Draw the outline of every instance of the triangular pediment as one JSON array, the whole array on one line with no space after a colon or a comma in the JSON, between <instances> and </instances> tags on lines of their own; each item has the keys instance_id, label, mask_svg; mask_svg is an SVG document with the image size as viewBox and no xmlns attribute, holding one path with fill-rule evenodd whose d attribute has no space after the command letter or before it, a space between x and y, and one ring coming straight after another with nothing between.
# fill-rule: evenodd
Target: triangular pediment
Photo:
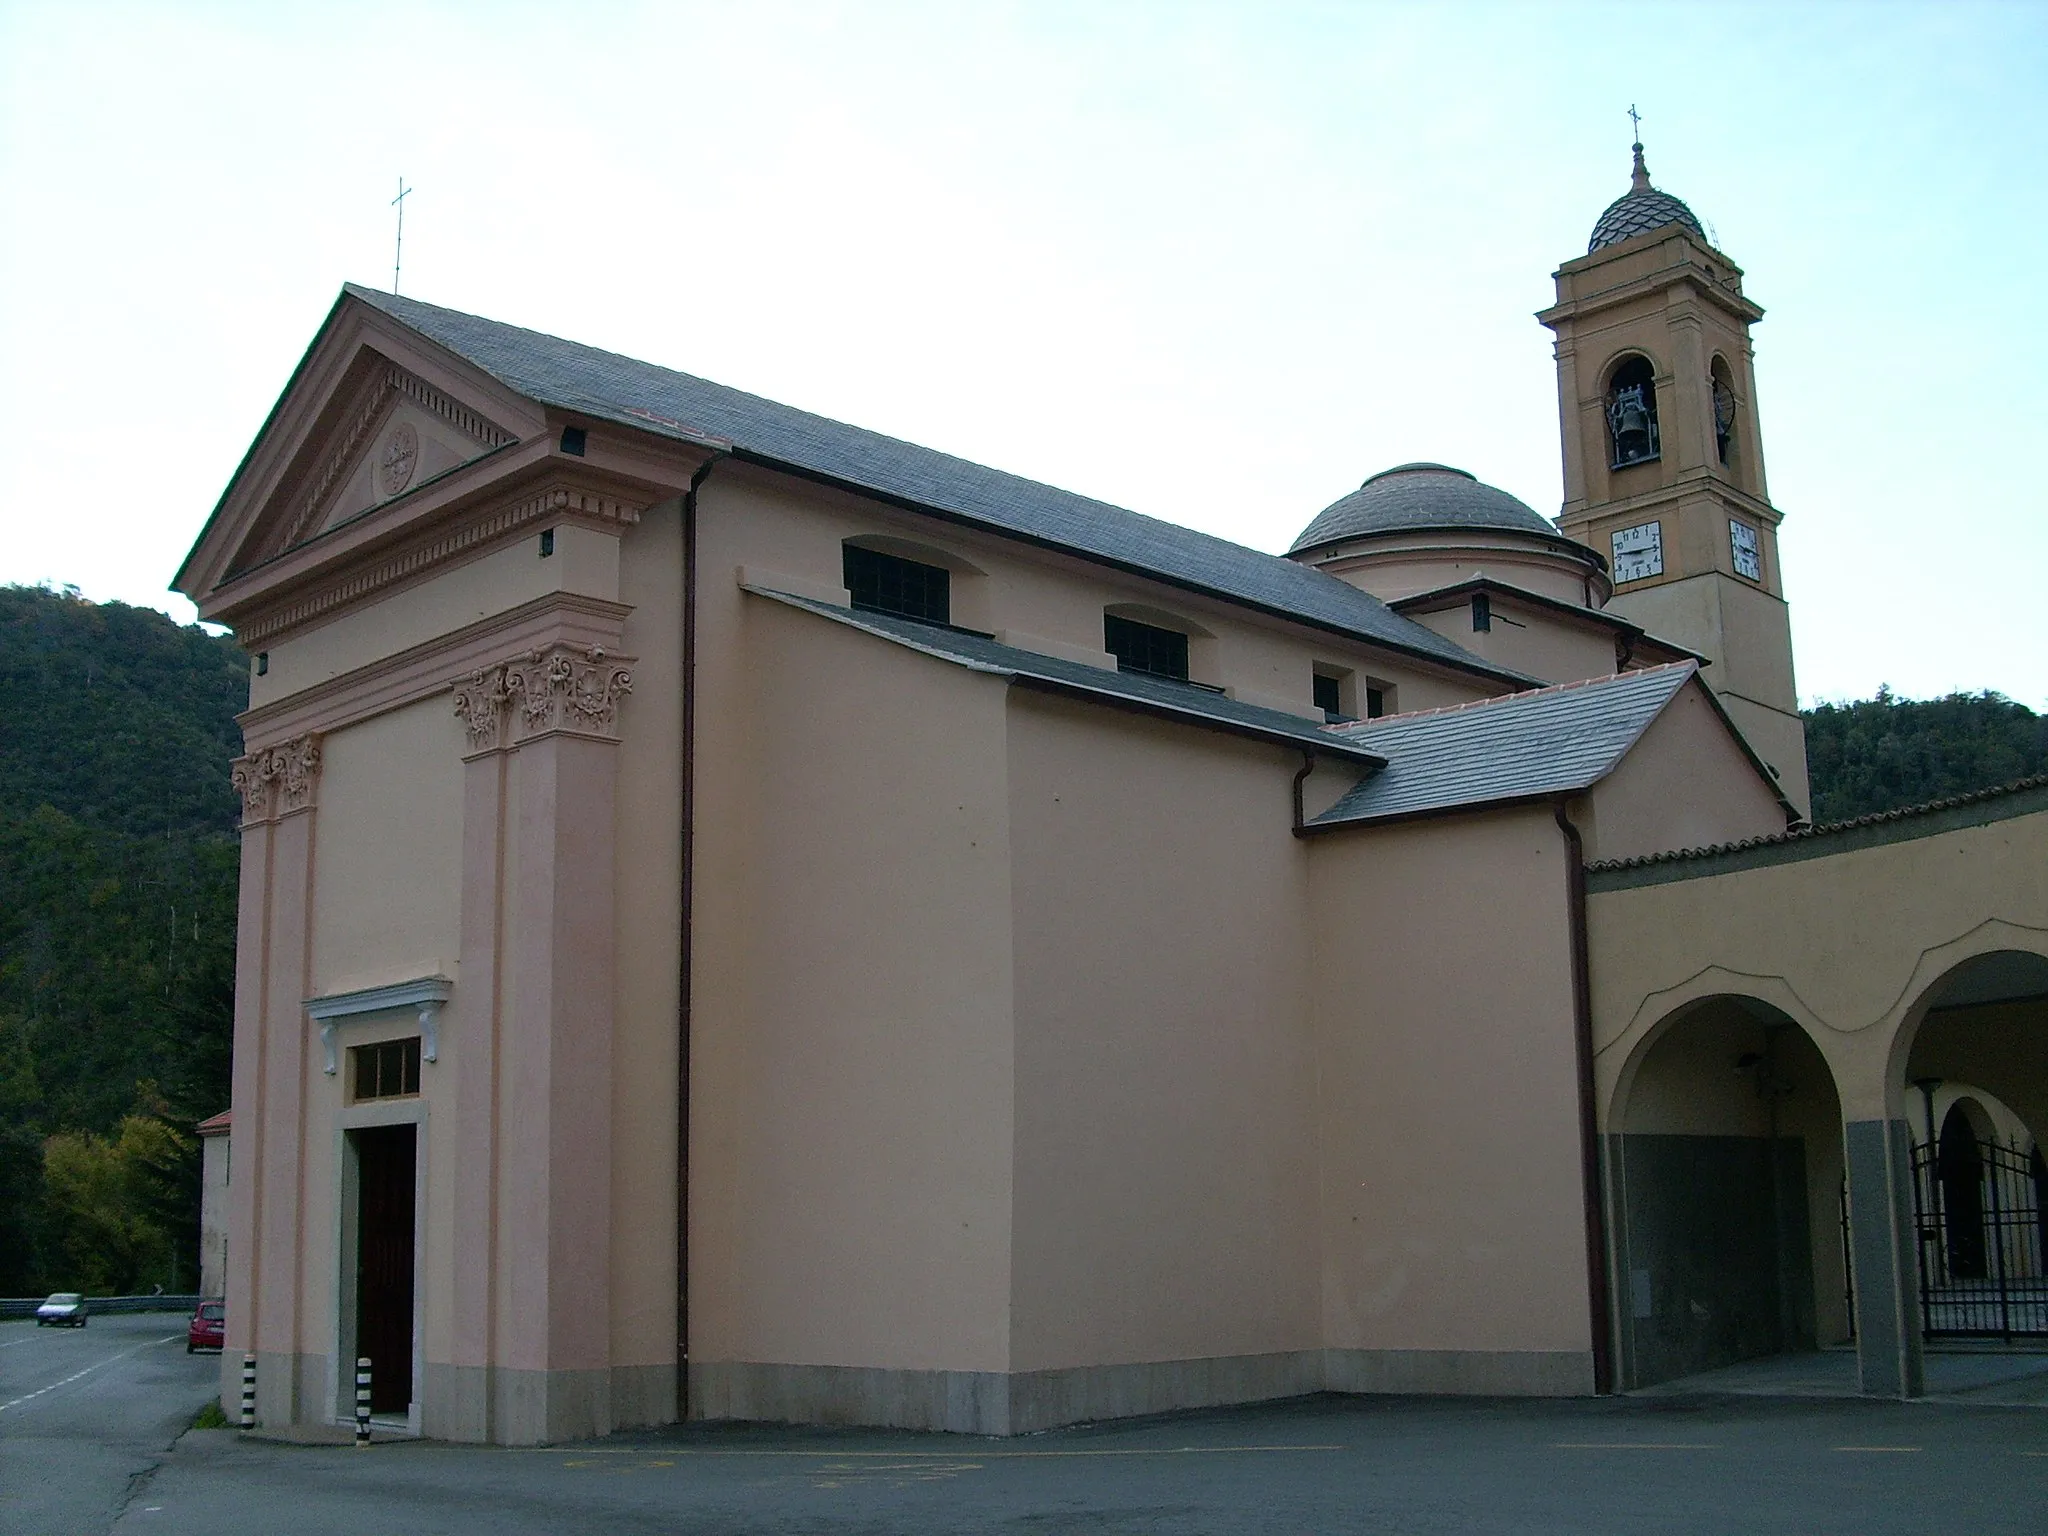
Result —
<instances>
[{"instance_id":1,"label":"triangular pediment","mask_svg":"<svg viewBox=\"0 0 2048 1536\"><path fill-rule=\"evenodd\" d=\"M398 365L372 353L365 356L342 418L344 429L323 445L325 453L270 531L275 545L262 555L281 553L513 441L514 434Z\"/></svg>"},{"instance_id":2,"label":"triangular pediment","mask_svg":"<svg viewBox=\"0 0 2048 1536\"><path fill-rule=\"evenodd\" d=\"M206 609L209 595L343 529L372 519L383 509L419 504L438 483L546 428L540 407L368 305L344 295L280 398L181 571L176 585Z\"/></svg>"}]
</instances>

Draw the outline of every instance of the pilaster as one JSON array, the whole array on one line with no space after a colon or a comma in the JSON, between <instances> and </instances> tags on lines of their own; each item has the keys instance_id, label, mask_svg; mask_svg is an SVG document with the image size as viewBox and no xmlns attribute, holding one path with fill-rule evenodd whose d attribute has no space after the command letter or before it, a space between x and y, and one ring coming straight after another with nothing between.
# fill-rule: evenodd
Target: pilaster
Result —
<instances>
[{"instance_id":1,"label":"pilaster","mask_svg":"<svg viewBox=\"0 0 2048 1536\"><path fill-rule=\"evenodd\" d=\"M1924 1393L1924 1356L1920 1320L1910 1179L1910 1137L1904 1120L1850 1120L1845 1127L1860 1390L1870 1396L1917 1397Z\"/></svg>"},{"instance_id":2,"label":"pilaster","mask_svg":"<svg viewBox=\"0 0 2048 1536\"><path fill-rule=\"evenodd\" d=\"M503 995L509 723L503 664L480 668L454 691L454 708L465 729L461 915L459 965L462 983L456 1089L450 1365L454 1368L442 1391L429 1393L430 1432L457 1441L490 1441L494 1436L489 1377L501 1301L495 1263L500 1215L500 1095Z\"/></svg>"},{"instance_id":3,"label":"pilaster","mask_svg":"<svg viewBox=\"0 0 2048 1536\"><path fill-rule=\"evenodd\" d=\"M301 1213L305 1209L304 1156L308 1031L302 1001L309 991L315 800L321 761L320 737L310 733L237 759L231 775L244 804L236 1005L228 1313L229 1339L222 1374L248 1349L259 1356L257 1413L261 1423L291 1422L319 1395L322 1384L299 1381L301 1363L317 1350L302 1336L305 1309Z\"/></svg>"},{"instance_id":4,"label":"pilaster","mask_svg":"<svg viewBox=\"0 0 2048 1536\"><path fill-rule=\"evenodd\" d=\"M615 882L619 705L632 686L627 661L596 647L557 643L478 670L454 695L466 736L462 973L466 990L459 1096L455 1366L447 1410L451 1434L515 1443L576 1438L610 1430L612 1049L615 997Z\"/></svg>"}]
</instances>

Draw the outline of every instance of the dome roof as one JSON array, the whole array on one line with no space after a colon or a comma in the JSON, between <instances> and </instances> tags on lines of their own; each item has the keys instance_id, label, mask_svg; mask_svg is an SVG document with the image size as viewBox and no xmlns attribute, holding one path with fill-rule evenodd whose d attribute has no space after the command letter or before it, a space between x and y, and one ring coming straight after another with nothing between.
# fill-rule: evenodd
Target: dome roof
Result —
<instances>
[{"instance_id":1,"label":"dome roof","mask_svg":"<svg viewBox=\"0 0 2048 1536\"><path fill-rule=\"evenodd\" d=\"M1556 543L1563 540L1554 525L1516 497L1480 482L1465 471L1434 463L1411 463L1384 470L1368 478L1360 488L1329 506L1305 528L1290 550L1291 555L1351 538L1428 529L1481 529L1534 534Z\"/></svg>"},{"instance_id":2,"label":"dome roof","mask_svg":"<svg viewBox=\"0 0 2048 1536\"><path fill-rule=\"evenodd\" d=\"M1613 245L1659 228L1680 224L1705 240L1705 232L1698 218L1684 201L1652 187L1643 159L1642 144L1633 145L1634 163L1631 190L1606 208L1594 226L1588 245L1588 253Z\"/></svg>"}]
</instances>

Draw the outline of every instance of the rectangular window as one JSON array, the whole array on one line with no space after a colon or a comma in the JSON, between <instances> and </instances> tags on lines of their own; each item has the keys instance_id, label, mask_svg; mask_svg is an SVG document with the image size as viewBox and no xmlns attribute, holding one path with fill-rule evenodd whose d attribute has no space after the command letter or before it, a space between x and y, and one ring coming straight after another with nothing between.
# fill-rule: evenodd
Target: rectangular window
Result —
<instances>
[{"instance_id":1,"label":"rectangular window","mask_svg":"<svg viewBox=\"0 0 2048 1536\"><path fill-rule=\"evenodd\" d=\"M941 624L950 624L950 572L944 568L847 544L843 550L844 584L850 593L854 609Z\"/></svg>"},{"instance_id":2,"label":"rectangular window","mask_svg":"<svg viewBox=\"0 0 2048 1536\"><path fill-rule=\"evenodd\" d=\"M1313 703L1323 712L1326 722L1335 723L1343 718L1341 703L1341 682L1339 678L1317 674L1313 678Z\"/></svg>"},{"instance_id":3,"label":"rectangular window","mask_svg":"<svg viewBox=\"0 0 2048 1536\"><path fill-rule=\"evenodd\" d=\"M1387 713L1386 703L1387 690L1380 686L1368 685L1366 692L1366 718L1379 718Z\"/></svg>"},{"instance_id":4,"label":"rectangular window","mask_svg":"<svg viewBox=\"0 0 2048 1536\"><path fill-rule=\"evenodd\" d=\"M1185 633L1107 614L1104 619L1104 649L1116 657L1119 671L1141 673L1185 681L1189 678L1189 638Z\"/></svg>"},{"instance_id":5,"label":"rectangular window","mask_svg":"<svg viewBox=\"0 0 2048 1536\"><path fill-rule=\"evenodd\" d=\"M417 1095L420 1091L421 1041L416 1037L355 1047L350 1052L353 1070L354 1097L357 1101Z\"/></svg>"}]
</instances>

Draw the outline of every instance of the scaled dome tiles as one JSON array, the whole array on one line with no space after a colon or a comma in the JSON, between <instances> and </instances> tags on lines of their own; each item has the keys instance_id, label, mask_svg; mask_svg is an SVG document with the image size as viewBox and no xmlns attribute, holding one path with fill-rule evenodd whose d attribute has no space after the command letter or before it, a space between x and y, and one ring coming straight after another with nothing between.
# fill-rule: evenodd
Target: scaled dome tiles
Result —
<instances>
[{"instance_id":1,"label":"scaled dome tiles","mask_svg":"<svg viewBox=\"0 0 2048 1536\"><path fill-rule=\"evenodd\" d=\"M1430 529L1483 529L1532 534L1555 543L1560 537L1554 525L1516 497L1479 481L1465 471L1434 463L1411 463L1385 470L1368 478L1359 489L1324 509L1293 542L1291 555L1354 538Z\"/></svg>"},{"instance_id":2,"label":"scaled dome tiles","mask_svg":"<svg viewBox=\"0 0 2048 1536\"><path fill-rule=\"evenodd\" d=\"M1683 200L1652 187L1644 161L1641 143L1635 143L1631 190L1608 206L1596 222L1587 246L1588 254L1660 228L1678 224L1704 239L1708 238L1699 220Z\"/></svg>"}]
</instances>

